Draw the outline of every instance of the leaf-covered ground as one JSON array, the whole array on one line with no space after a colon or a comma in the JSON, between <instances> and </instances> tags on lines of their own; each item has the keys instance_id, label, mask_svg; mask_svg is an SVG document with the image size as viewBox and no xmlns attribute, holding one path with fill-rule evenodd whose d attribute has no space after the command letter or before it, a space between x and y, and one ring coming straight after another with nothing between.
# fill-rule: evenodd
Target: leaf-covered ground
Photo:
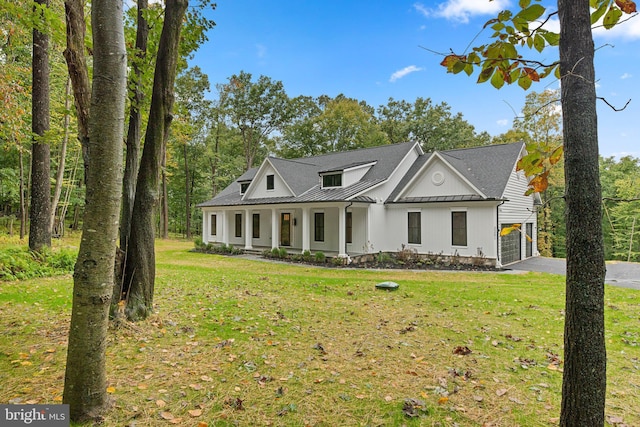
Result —
<instances>
[{"instance_id":1,"label":"leaf-covered ground","mask_svg":"<svg viewBox=\"0 0 640 427\"><path fill-rule=\"evenodd\" d=\"M156 314L144 322L111 328L108 356L109 391L115 402L114 410L103 419L106 426L261 426L549 426L558 424L562 370L564 278L542 274L462 273L329 269L255 261L189 252L191 242L158 242L158 278L156 284ZM0 284L0 403L52 403L61 401L66 350L66 336L70 314L72 280L70 276ZM607 415L610 426L640 426L640 291L607 287L607 315L608 369ZM400 291L390 292L376 290L374 284L387 280L400 282Z\"/></svg>"}]
</instances>

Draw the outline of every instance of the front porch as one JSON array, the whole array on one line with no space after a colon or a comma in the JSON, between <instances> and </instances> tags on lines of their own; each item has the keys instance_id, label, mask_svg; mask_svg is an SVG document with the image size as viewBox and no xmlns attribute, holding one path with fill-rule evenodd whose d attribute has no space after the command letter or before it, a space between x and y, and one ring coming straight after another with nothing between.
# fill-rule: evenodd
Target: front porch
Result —
<instances>
[{"instance_id":1,"label":"front porch","mask_svg":"<svg viewBox=\"0 0 640 427\"><path fill-rule=\"evenodd\" d=\"M312 253L321 252L328 256L346 257L366 252L369 238L367 205L359 206L347 203L306 206L256 206L237 208L205 209L203 217L203 239L205 243L232 245L251 253L258 253L275 248L283 248L292 254L308 252Z\"/></svg>"}]
</instances>

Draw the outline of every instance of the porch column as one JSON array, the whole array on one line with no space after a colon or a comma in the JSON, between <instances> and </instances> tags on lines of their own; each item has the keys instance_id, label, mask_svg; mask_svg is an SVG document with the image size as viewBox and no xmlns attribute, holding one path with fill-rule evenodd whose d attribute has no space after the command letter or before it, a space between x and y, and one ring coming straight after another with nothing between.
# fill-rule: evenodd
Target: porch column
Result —
<instances>
[{"instance_id":1,"label":"porch column","mask_svg":"<svg viewBox=\"0 0 640 427\"><path fill-rule=\"evenodd\" d=\"M272 228L272 248L278 248L279 244L278 222L278 212L276 208L272 208L271 210Z\"/></svg>"},{"instance_id":2,"label":"porch column","mask_svg":"<svg viewBox=\"0 0 640 427\"><path fill-rule=\"evenodd\" d=\"M308 207L303 207L302 210L302 253L310 250L310 211Z\"/></svg>"},{"instance_id":3,"label":"porch column","mask_svg":"<svg viewBox=\"0 0 640 427\"><path fill-rule=\"evenodd\" d=\"M228 217L229 211L225 210L221 212L222 228L222 243L226 245L229 245L230 240L229 231L229 221Z\"/></svg>"},{"instance_id":4,"label":"porch column","mask_svg":"<svg viewBox=\"0 0 640 427\"><path fill-rule=\"evenodd\" d=\"M252 244L252 211L248 209L245 209L244 213L245 219L245 249L253 249Z\"/></svg>"},{"instance_id":5,"label":"porch column","mask_svg":"<svg viewBox=\"0 0 640 427\"><path fill-rule=\"evenodd\" d=\"M342 207L338 207L338 229L339 233L338 246L339 244L338 251L338 257L345 258L349 257L346 251L346 217L345 208L341 206Z\"/></svg>"}]
</instances>

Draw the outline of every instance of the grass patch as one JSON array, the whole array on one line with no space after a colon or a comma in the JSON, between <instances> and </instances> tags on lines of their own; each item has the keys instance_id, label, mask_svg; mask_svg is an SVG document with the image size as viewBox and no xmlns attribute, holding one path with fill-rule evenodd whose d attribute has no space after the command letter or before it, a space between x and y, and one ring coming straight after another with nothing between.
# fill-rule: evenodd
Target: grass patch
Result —
<instances>
[{"instance_id":1,"label":"grass patch","mask_svg":"<svg viewBox=\"0 0 640 427\"><path fill-rule=\"evenodd\" d=\"M545 274L464 273L330 269L256 261L190 252L192 242L158 241L157 250L156 313L146 321L111 331L108 353L108 377L116 408L106 416L104 426L137 426L196 425L201 421L210 426L242 425L309 426L439 425L444 426L545 426L557 424L561 397L564 288L563 277ZM70 315L72 278L66 277L0 283L0 402L56 403L61 398L66 350L66 336ZM640 426L639 291L607 286L608 393L607 414L611 421ZM397 292L376 291L375 284L389 279L401 284Z\"/></svg>"}]
</instances>

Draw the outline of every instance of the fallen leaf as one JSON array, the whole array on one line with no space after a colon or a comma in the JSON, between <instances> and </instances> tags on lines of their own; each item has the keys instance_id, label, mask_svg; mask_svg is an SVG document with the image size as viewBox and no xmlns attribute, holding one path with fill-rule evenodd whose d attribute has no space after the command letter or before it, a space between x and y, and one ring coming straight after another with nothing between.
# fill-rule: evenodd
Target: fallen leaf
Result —
<instances>
[{"instance_id":1,"label":"fallen leaf","mask_svg":"<svg viewBox=\"0 0 640 427\"><path fill-rule=\"evenodd\" d=\"M202 410L200 409L195 409L193 410L189 410L188 412L190 416L194 417L198 417L202 415Z\"/></svg>"},{"instance_id":2,"label":"fallen leaf","mask_svg":"<svg viewBox=\"0 0 640 427\"><path fill-rule=\"evenodd\" d=\"M208 427L208 424L206 422L202 422L202 421L198 423L197 427Z\"/></svg>"},{"instance_id":3,"label":"fallen leaf","mask_svg":"<svg viewBox=\"0 0 640 427\"><path fill-rule=\"evenodd\" d=\"M137 388L141 390L144 390L148 388L147 384L141 383L137 385Z\"/></svg>"},{"instance_id":4,"label":"fallen leaf","mask_svg":"<svg viewBox=\"0 0 640 427\"><path fill-rule=\"evenodd\" d=\"M387 395L388 396L384 396L386 397L384 398L386 402L390 402L394 399L391 396Z\"/></svg>"},{"instance_id":5,"label":"fallen leaf","mask_svg":"<svg viewBox=\"0 0 640 427\"><path fill-rule=\"evenodd\" d=\"M160 417L166 420L173 420L174 418L173 414L169 413L171 412L164 411L162 412L160 412Z\"/></svg>"},{"instance_id":6,"label":"fallen leaf","mask_svg":"<svg viewBox=\"0 0 640 427\"><path fill-rule=\"evenodd\" d=\"M203 386L199 384L189 384L189 387L193 389L194 390L202 390L203 388Z\"/></svg>"},{"instance_id":7,"label":"fallen leaf","mask_svg":"<svg viewBox=\"0 0 640 427\"><path fill-rule=\"evenodd\" d=\"M476 402L481 402L483 401L483 397L482 396L474 395L473 398Z\"/></svg>"},{"instance_id":8,"label":"fallen leaf","mask_svg":"<svg viewBox=\"0 0 640 427\"><path fill-rule=\"evenodd\" d=\"M182 424L182 418L173 418L175 419L171 419L170 422L172 424Z\"/></svg>"},{"instance_id":9,"label":"fallen leaf","mask_svg":"<svg viewBox=\"0 0 640 427\"><path fill-rule=\"evenodd\" d=\"M453 350L453 354L460 355L467 355L473 352L466 346L458 346Z\"/></svg>"},{"instance_id":10,"label":"fallen leaf","mask_svg":"<svg viewBox=\"0 0 640 427\"><path fill-rule=\"evenodd\" d=\"M115 387L111 386L109 387L107 387L106 392L110 394L114 393L116 391Z\"/></svg>"},{"instance_id":11,"label":"fallen leaf","mask_svg":"<svg viewBox=\"0 0 640 427\"><path fill-rule=\"evenodd\" d=\"M508 390L503 388L504 389L500 389L496 390L496 395L498 396L502 396L506 394Z\"/></svg>"},{"instance_id":12,"label":"fallen leaf","mask_svg":"<svg viewBox=\"0 0 640 427\"><path fill-rule=\"evenodd\" d=\"M438 400L438 404L441 405L442 405L448 402L449 398L447 397L440 397Z\"/></svg>"},{"instance_id":13,"label":"fallen leaf","mask_svg":"<svg viewBox=\"0 0 640 427\"><path fill-rule=\"evenodd\" d=\"M160 400L156 400L156 405L160 408L162 408L166 406L166 402L162 400L158 399Z\"/></svg>"}]
</instances>

